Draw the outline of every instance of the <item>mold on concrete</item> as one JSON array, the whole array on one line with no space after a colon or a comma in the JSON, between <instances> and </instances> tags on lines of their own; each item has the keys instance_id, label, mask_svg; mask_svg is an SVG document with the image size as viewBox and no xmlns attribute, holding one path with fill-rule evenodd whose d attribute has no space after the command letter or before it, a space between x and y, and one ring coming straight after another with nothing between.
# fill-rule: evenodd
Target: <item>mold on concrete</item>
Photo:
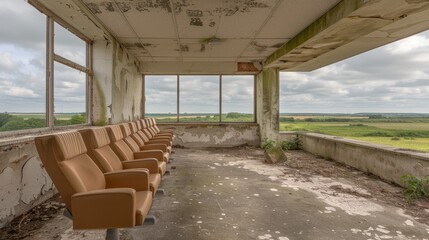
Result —
<instances>
[{"instance_id":1,"label":"mold on concrete","mask_svg":"<svg viewBox=\"0 0 429 240\"><path fill-rule=\"evenodd\" d=\"M14 218L23 214L41 202L53 196L54 192L54 187L52 182L45 171L39 158L33 140L6 144L0 146L0 229Z\"/></svg>"},{"instance_id":2,"label":"mold on concrete","mask_svg":"<svg viewBox=\"0 0 429 240\"><path fill-rule=\"evenodd\" d=\"M160 129L167 128L173 128L176 135L174 145L185 147L232 147L244 145L255 146L259 146L259 128L257 124L251 123L245 123L241 124L159 124Z\"/></svg>"},{"instance_id":3,"label":"mold on concrete","mask_svg":"<svg viewBox=\"0 0 429 240\"><path fill-rule=\"evenodd\" d=\"M267 138L276 141L278 137L279 125L279 74L278 69L272 69L267 69L258 74L256 78L257 89L256 102L258 111L257 112L257 121L260 125L261 139Z\"/></svg>"}]
</instances>

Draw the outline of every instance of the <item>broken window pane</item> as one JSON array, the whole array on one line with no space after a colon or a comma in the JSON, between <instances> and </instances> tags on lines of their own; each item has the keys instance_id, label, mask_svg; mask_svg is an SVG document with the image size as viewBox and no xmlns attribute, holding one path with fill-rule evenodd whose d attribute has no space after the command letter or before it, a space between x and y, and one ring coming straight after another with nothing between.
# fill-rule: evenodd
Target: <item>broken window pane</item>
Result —
<instances>
[{"instance_id":1,"label":"broken window pane","mask_svg":"<svg viewBox=\"0 0 429 240\"><path fill-rule=\"evenodd\" d=\"M222 122L254 122L254 75L222 75Z\"/></svg>"},{"instance_id":2,"label":"broken window pane","mask_svg":"<svg viewBox=\"0 0 429 240\"><path fill-rule=\"evenodd\" d=\"M46 127L46 17L30 5L25 1L6 0L0 1L0 36L0 131L6 131L26 129Z\"/></svg>"},{"instance_id":3,"label":"broken window pane","mask_svg":"<svg viewBox=\"0 0 429 240\"><path fill-rule=\"evenodd\" d=\"M153 75L151 76L145 76L145 117L155 117L157 120L157 122L177 122L177 75L170 76L166 75Z\"/></svg>"}]
</instances>

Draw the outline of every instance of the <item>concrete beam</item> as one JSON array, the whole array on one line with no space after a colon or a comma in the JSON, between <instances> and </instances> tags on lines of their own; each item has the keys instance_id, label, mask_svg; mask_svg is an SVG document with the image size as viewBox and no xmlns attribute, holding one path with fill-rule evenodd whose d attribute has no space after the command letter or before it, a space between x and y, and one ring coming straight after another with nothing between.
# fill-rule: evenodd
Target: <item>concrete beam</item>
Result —
<instances>
[{"instance_id":1,"label":"concrete beam","mask_svg":"<svg viewBox=\"0 0 429 240\"><path fill-rule=\"evenodd\" d=\"M247 69L250 71L240 70L237 62L142 62L140 69L143 74L207 74L254 74L258 72L257 66L252 69Z\"/></svg>"},{"instance_id":2,"label":"concrete beam","mask_svg":"<svg viewBox=\"0 0 429 240\"><path fill-rule=\"evenodd\" d=\"M338 4L281 47L264 61L264 68L270 68L274 67L288 71L310 71L350 57L383 45L409 36L420 32L429 28L429 1L421 0L343 0ZM387 34L380 35L385 29L389 30Z\"/></svg>"}]
</instances>

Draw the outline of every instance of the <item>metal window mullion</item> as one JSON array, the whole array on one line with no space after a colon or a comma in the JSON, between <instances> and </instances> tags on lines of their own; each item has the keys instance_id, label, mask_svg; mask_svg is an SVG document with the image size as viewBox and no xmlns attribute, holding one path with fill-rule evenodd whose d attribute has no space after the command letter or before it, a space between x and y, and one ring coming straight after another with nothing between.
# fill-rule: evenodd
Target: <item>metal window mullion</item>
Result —
<instances>
[{"instance_id":1,"label":"metal window mullion","mask_svg":"<svg viewBox=\"0 0 429 240\"><path fill-rule=\"evenodd\" d=\"M179 116L180 118L179 114L180 108L179 104L180 98L179 92L180 94L179 88L180 90L180 79L179 75L176 75L177 79L177 83L176 96L177 105L176 122L179 122Z\"/></svg>"},{"instance_id":2,"label":"metal window mullion","mask_svg":"<svg viewBox=\"0 0 429 240\"><path fill-rule=\"evenodd\" d=\"M87 72L86 73L86 123L92 123L92 118L91 120L92 113L91 109L92 103L93 90L92 86L93 76ZM92 57L93 51L92 53L93 48L91 43L86 43L86 66L90 73L92 73L93 62L92 61Z\"/></svg>"},{"instance_id":3,"label":"metal window mullion","mask_svg":"<svg viewBox=\"0 0 429 240\"><path fill-rule=\"evenodd\" d=\"M54 57L53 55L55 61L67 66L74 69L79 71L84 72L87 74L91 74L91 71L89 67L88 68L88 63L86 64L87 66L85 67L66 58L54 53ZM87 45L89 44L85 42ZM87 56L85 57L88 58L88 56ZM85 48L88 49L88 47ZM86 54L88 55L88 53ZM86 59L86 61L88 60Z\"/></svg>"},{"instance_id":4,"label":"metal window mullion","mask_svg":"<svg viewBox=\"0 0 429 240\"><path fill-rule=\"evenodd\" d=\"M223 79L222 76L224 75L220 75L219 78L219 122L222 122L222 83Z\"/></svg>"},{"instance_id":5,"label":"metal window mullion","mask_svg":"<svg viewBox=\"0 0 429 240\"><path fill-rule=\"evenodd\" d=\"M253 75L254 91L253 96L254 94L253 99L253 107L254 105L253 109L254 121L256 124L257 120L257 76L255 75Z\"/></svg>"},{"instance_id":6,"label":"metal window mullion","mask_svg":"<svg viewBox=\"0 0 429 240\"><path fill-rule=\"evenodd\" d=\"M52 17L47 16L47 32L46 37L47 35L46 44L46 84L46 117L47 127L53 128L54 124L54 22Z\"/></svg>"}]
</instances>

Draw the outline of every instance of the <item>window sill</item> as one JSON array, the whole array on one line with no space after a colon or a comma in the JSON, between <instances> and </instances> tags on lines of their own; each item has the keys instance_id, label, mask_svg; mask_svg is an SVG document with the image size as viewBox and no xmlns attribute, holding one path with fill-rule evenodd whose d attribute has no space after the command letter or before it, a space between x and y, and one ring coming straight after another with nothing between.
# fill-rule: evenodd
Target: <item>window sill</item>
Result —
<instances>
[{"instance_id":1,"label":"window sill","mask_svg":"<svg viewBox=\"0 0 429 240\"><path fill-rule=\"evenodd\" d=\"M63 126L51 128L47 128L29 129L21 130L6 132L1 132L0 135L0 146L2 146L20 143L29 142L34 140L34 138L38 136L51 134L56 133L65 132L73 130L82 129L90 127L92 127L88 124L84 125L79 125Z\"/></svg>"}]
</instances>

